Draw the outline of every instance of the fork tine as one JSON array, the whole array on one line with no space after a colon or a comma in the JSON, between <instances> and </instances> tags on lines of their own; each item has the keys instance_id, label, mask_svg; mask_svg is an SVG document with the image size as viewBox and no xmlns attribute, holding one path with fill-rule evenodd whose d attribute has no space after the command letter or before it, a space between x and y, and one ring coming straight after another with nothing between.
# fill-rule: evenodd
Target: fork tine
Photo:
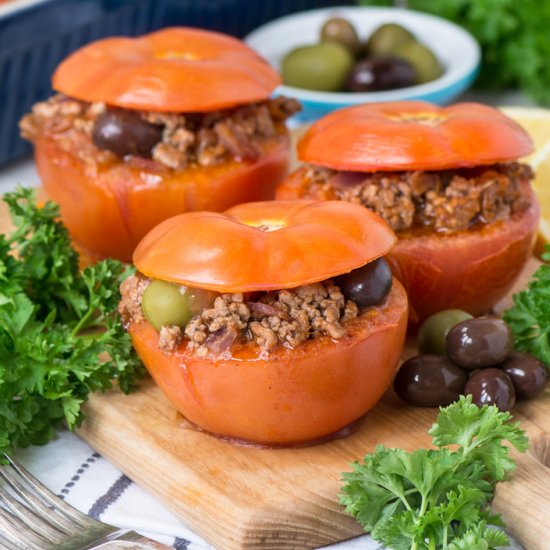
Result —
<instances>
[{"instance_id":1,"label":"fork tine","mask_svg":"<svg viewBox=\"0 0 550 550\"><path fill-rule=\"evenodd\" d=\"M0 503L4 503L6 507L6 512L9 512L16 517L29 528L35 531L39 530L41 536L52 542L58 543L65 535L70 534L68 530L60 530L52 526L53 521L49 521L49 517L39 516L36 513L25 506L13 496L7 493L0 494Z\"/></svg>"},{"instance_id":2,"label":"fork tine","mask_svg":"<svg viewBox=\"0 0 550 550\"><path fill-rule=\"evenodd\" d=\"M10 481L19 486L14 490L32 506L38 507L41 512L50 515L53 509L60 514L56 519L60 519L62 526L71 532L76 528L81 527L85 527L99 523L94 519L86 515L69 505L62 499L56 495L46 487L21 465L16 461L7 455L3 455L18 476L8 474ZM27 488L31 489L33 493L42 499L43 503L38 499L29 499L29 492L26 490L21 482L25 483ZM48 505L45 508L43 502Z\"/></svg>"},{"instance_id":3,"label":"fork tine","mask_svg":"<svg viewBox=\"0 0 550 550\"><path fill-rule=\"evenodd\" d=\"M22 544L7 538L4 534L0 533L0 548L7 550L28 550ZM1 521L0 524L1 526Z\"/></svg>"},{"instance_id":4,"label":"fork tine","mask_svg":"<svg viewBox=\"0 0 550 550\"><path fill-rule=\"evenodd\" d=\"M0 464L0 550L73 550L77 548L95 548L109 541L132 541L146 544L148 548L168 548L127 529L118 529L89 517L75 509L44 486L14 460L5 454L0 454L0 460L3 458L7 465Z\"/></svg>"},{"instance_id":5,"label":"fork tine","mask_svg":"<svg viewBox=\"0 0 550 550\"><path fill-rule=\"evenodd\" d=\"M0 507L0 526L2 526L2 534L11 541L23 543L25 550L41 550L51 546L47 540L39 536L17 517L8 511Z\"/></svg>"},{"instance_id":6,"label":"fork tine","mask_svg":"<svg viewBox=\"0 0 550 550\"><path fill-rule=\"evenodd\" d=\"M57 512L52 503L44 503L35 493L41 494L36 490L36 486L32 481L30 474L27 473L27 477L22 477L22 472L21 468L15 472L8 466L0 466L0 475L8 484L14 492L23 502L18 502L15 498L11 497L7 503L15 513L16 510L20 512L19 517L24 516L30 516L32 522L32 516L40 515L48 524L67 535L71 534L76 530L72 522ZM7 501L9 496L5 492L3 496ZM29 506L23 506L25 502ZM48 530L47 525L44 529Z\"/></svg>"}]
</instances>

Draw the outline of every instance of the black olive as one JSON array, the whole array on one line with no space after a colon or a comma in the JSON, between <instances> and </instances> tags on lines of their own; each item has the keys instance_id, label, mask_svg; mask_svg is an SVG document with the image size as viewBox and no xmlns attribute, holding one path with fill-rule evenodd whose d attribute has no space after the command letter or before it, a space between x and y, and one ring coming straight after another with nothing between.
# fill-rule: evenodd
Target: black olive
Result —
<instances>
[{"instance_id":1,"label":"black olive","mask_svg":"<svg viewBox=\"0 0 550 550\"><path fill-rule=\"evenodd\" d=\"M464 391L465 395L472 395L472 402L480 406L485 405L496 405L500 411L508 411L515 405L516 396L514 386L510 377L500 369L496 368L485 368L472 373L465 385Z\"/></svg>"},{"instance_id":2,"label":"black olive","mask_svg":"<svg viewBox=\"0 0 550 550\"><path fill-rule=\"evenodd\" d=\"M467 369L474 369L494 366L503 361L513 349L514 337L508 326L503 320L496 318L476 318L463 321L452 328L447 335L446 342L446 354L457 365Z\"/></svg>"},{"instance_id":3,"label":"black olive","mask_svg":"<svg viewBox=\"0 0 550 550\"><path fill-rule=\"evenodd\" d=\"M456 309L450 309L437 312L423 321L418 331L417 338L417 345L419 353L424 354L437 354L444 355L446 347L446 338L449 331L457 324L467 319L471 319L472 315L464 311Z\"/></svg>"},{"instance_id":4,"label":"black olive","mask_svg":"<svg viewBox=\"0 0 550 550\"><path fill-rule=\"evenodd\" d=\"M379 304L383 301L390 291L392 284L392 273L387 263L383 257L378 259L348 273L335 278L335 284L339 286L342 292L346 298L352 300L360 307L366 307Z\"/></svg>"},{"instance_id":5,"label":"black olive","mask_svg":"<svg viewBox=\"0 0 550 550\"><path fill-rule=\"evenodd\" d=\"M394 89L412 86L415 80L415 73L411 64L404 60L385 56L372 56L356 63L352 70L348 75L346 82L346 89L353 92L363 92Z\"/></svg>"},{"instance_id":6,"label":"black olive","mask_svg":"<svg viewBox=\"0 0 550 550\"><path fill-rule=\"evenodd\" d=\"M396 392L403 400L412 405L430 407L447 405L456 400L463 393L467 378L467 372L456 366L446 356L426 354L414 357L404 362L398 372L394 381L394 388Z\"/></svg>"},{"instance_id":7,"label":"black olive","mask_svg":"<svg viewBox=\"0 0 550 550\"><path fill-rule=\"evenodd\" d=\"M106 149L121 157L129 154L146 157L150 156L152 149L162 138L162 127L148 122L141 117L137 112L121 109L109 109L97 117L93 129L92 138L95 145L101 149Z\"/></svg>"},{"instance_id":8,"label":"black olive","mask_svg":"<svg viewBox=\"0 0 550 550\"><path fill-rule=\"evenodd\" d=\"M530 399L541 393L545 389L548 379L548 372L544 364L539 359L532 355L527 353L513 351L498 367L510 377L515 389L517 399Z\"/></svg>"}]
</instances>

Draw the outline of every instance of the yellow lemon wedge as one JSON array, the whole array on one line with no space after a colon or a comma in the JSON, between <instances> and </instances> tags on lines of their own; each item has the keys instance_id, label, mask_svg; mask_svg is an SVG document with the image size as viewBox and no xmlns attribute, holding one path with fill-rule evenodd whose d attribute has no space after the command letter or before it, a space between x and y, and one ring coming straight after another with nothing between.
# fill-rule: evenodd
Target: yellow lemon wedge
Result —
<instances>
[{"instance_id":1,"label":"yellow lemon wedge","mask_svg":"<svg viewBox=\"0 0 550 550\"><path fill-rule=\"evenodd\" d=\"M540 154L532 157L531 164L535 172L535 179L533 183L533 187L539 200L541 209L541 215L539 227L539 241L536 248L537 253L542 252L543 244L550 244L550 141L548 141L545 147L540 150Z\"/></svg>"},{"instance_id":2,"label":"yellow lemon wedge","mask_svg":"<svg viewBox=\"0 0 550 550\"><path fill-rule=\"evenodd\" d=\"M535 173L535 179L533 185L541 206L541 219L539 229L539 238L536 249L537 254L541 252L545 243L550 243L550 109L523 107L503 107L499 109L519 124L528 132L534 143L535 149L533 153L522 160L530 164Z\"/></svg>"}]
</instances>

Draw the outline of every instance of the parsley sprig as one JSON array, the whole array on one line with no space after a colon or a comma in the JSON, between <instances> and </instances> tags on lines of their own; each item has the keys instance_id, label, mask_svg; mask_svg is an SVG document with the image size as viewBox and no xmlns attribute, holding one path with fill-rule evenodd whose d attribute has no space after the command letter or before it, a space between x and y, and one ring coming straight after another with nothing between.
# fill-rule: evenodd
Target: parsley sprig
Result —
<instances>
[{"instance_id":1,"label":"parsley sprig","mask_svg":"<svg viewBox=\"0 0 550 550\"><path fill-rule=\"evenodd\" d=\"M80 425L84 417L81 407L91 392L110 389L115 379L123 392L131 391L145 370L133 351L129 336L124 331L115 310L120 297L118 286L131 271L116 260L106 260L79 271L77 253L73 250L67 230L59 220L58 206L49 201L42 207L37 207L33 190L20 188L4 197L16 228L10 236L0 235L0 452L11 452L15 447L47 443L64 420L70 429Z\"/></svg>"},{"instance_id":2,"label":"parsley sprig","mask_svg":"<svg viewBox=\"0 0 550 550\"><path fill-rule=\"evenodd\" d=\"M550 365L550 263L545 263L540 266L534 274L526 289L513 295L514 306L504 312L503 317L515 334L515 349L528 352L536 356L549 367ZM543 260L550 261L550 246L546 244Z\"/></svg>"},{"instance_id":3,"label":"parsley sprig","mask_svg":"<svg viewBox=\"0 0 550 550\"><path fill-rule=\"evenodd\" d=\"M491 513L488 505L493 496L496 483L503 480L514 467L514 461L509 455L510 447L504 441L523 452L528 448L527 438L518 425L509 422L511 416L509 412L501 412L494 406L479 407L471 402L471 396L461 396L458 401L440 410L437 420L429 432L436 449L421 449L409 452L380 445L361 462L353 462L353 471L342 474L344 483L340 500L347 511L354 516L377 541L394 550L487 550L509 544L507 534L490 526L502 526L503 522L499 515Z\"/></svg>"}]
</instances>

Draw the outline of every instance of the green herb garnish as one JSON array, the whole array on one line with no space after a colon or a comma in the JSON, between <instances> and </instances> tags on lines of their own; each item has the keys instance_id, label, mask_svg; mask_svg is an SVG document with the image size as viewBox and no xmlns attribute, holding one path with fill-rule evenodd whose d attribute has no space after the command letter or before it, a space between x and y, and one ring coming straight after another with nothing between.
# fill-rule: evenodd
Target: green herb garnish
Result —
<instances>
[{"instance_id":1,"label":"green herb garnish","mask_svg":"<svg viewBox=\"0 0 550 550\"><path fill-rule=\"evenodd\" d=\"M542 264L534 274L526 289L513 295L514 306L503 313L503 317L515 334L515 349L533 354L548 366L550 362L550 264ZM546 245L543 259L550 262L550 246Z\"/></svg>"},{"instance_id":2,"label":"green herb garnish","mask_svg":"<svg viewBox=\"0 0 550 550\"><path fill-rule=\"evenodd\" d=\"M509 539L505 533L489 526L504 524L499 515L492 514L488 506L493 496L496 482L503 480L514 467L514 461L509 455L510 448L502 443L507 442L523 453L528 447L527 438L518 425L509 422L511 416L509 412L499 412L496 406L479 407L471 403L471 396L461 396L459 400L445 408L441 408L436 422L429 431L436 449L431 450L421 449L411 452L378 446L373 453L366 455L362 463L353 462L353 471L342 474L344 484L340 500L347 511L354 516L377 541L394 550L449 550L474 549L487 550L509 544Z\"/></svg>"},{"instance_id":3,"label":"green herb garnish","mask_svg":"<svg viewBox=\"0 0 550 550\"><path fill-rule=\"evenodd\" d=\"M58 206L49 201L41 209L36 205L34 191L20 187L15 192L4 195L16 228L10 236L0 235L0 452L11 452L14 448L31 444L43 444L50 440L64 420L70 429L80 425L84 417L81 407L92 391L110 389L115 379L123 392L133 390L137 379L144 374L144 369L133 350L129 336L123 330L116 309L120 296L118 286L131 271L116 260L106 260L80 271L78 267L78 256L72 248L68 232L59 220Z\"/></svg>"}]
</instances>

